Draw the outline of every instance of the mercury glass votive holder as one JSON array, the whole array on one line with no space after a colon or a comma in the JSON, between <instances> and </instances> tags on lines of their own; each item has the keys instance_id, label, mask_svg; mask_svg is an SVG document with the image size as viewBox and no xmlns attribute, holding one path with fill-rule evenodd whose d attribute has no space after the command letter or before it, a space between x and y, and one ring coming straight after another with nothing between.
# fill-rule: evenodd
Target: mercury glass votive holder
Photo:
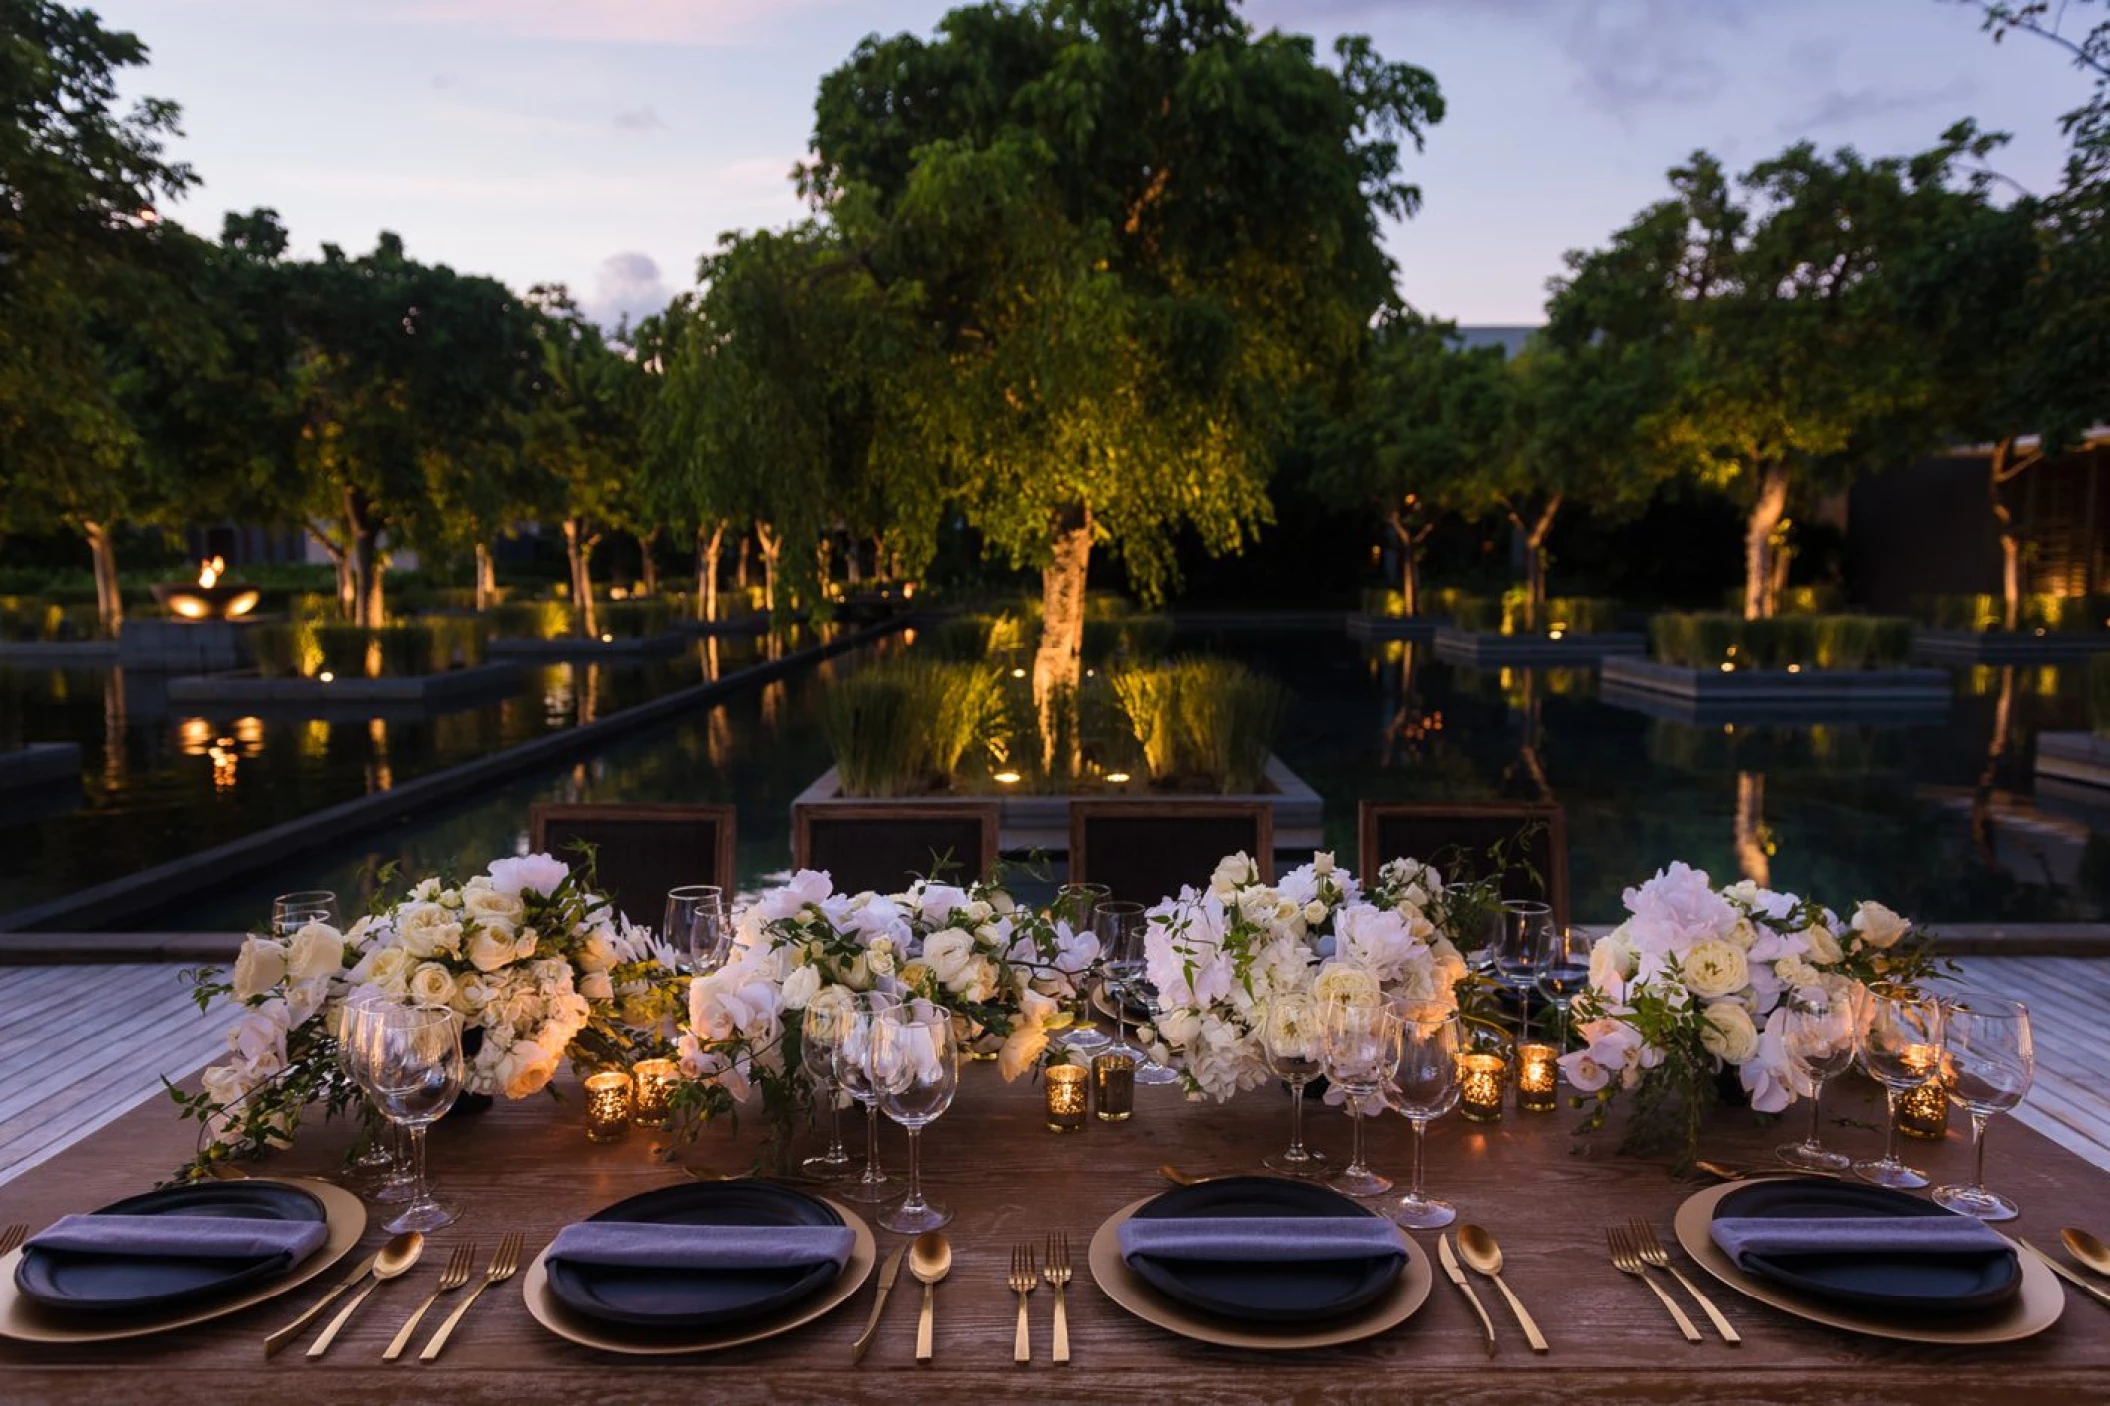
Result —
<instances>
[{"instance_id":1,"label":"mercury glass votive holder","mask_svg":"<svg viewBox=\"0 0 2110 1406\"><path fill-rule=\"evenodd\" d=\"M1938 1141L1946 1137L1950 1108L1948 1089L1943 1079L1937 1075L1920 1085L1904 1092L1898 1099L1898 1131L1906 1136L1923 1140Z\"/></svg>"},{"instance_id":2,"label":"mercury glass votive holder","mask_svg":"<svg viewBox=\"0 0 2110 1406\"><path fill-rule=\"evenodd\" d=\"M1060 1133L1080 1131L1086 1126L1089 1101L1089 1070L1078 1065L1053 1065L1044 1070L1044 1088L1047 1126L1053 1131Z\"/></svg>"},{"instance_id":3,"label":"mercury glass votive holder","mask_svg":"<svg viewBox=\"0 0 2110 1406\"><path fill-rule=\"evenodd\" d=\"M680 1064L670 1059L659 1058L636 1062L632 1071L635 1080L632 1119L637 1126L657 1129L665 1126L670 1121L672 1096L681 1076Z\"/></svg>"},{"instance_id":4,"label":"mercury glass votive holder","mask_svg":"<svg viewBox=\"0 0 2110 1406\"><path fill-rule=\"evenodd\" d=\"M1500 1053L1483 1052L1459 1055L1459 1108L1466 1120L1481 1123L1492 1123L1501 1121L1509 1061Z\"/></svg>"},{"instance_id":5,"label":"mercury glass votive holder","mask_svg":"<svg viewBox=\"0 0 2110 1406\"><path fill-rule=\"evenodd\" d=\"M1549 1112L1556 1110L1559 1068L1557 1048L1549 1045L1529 1043L1517 1046L1517 1108L1523 1112Z\"/></svg>"},{"instance_id":6,"label":"mercury glass votive holder","mask_svg":"<svg viewBox=\"0 0 2110 1406\"><path fill-rule=\"evenodd\" d=\"M1127 1121L1133 1114L1136 1060L1128 1054L1104 1053L1094 1058L1091 1065L1092 1079L1096 1094L1096 1116L1103 1121Z\"/></svg>"},{"instance_id":7,"label":"mercury glass votive holder","mask_svg":"<svg viewBox=\"0 0 2110 1406\"><path fill-rule=\"evenodd\" d=\"M633 1081L629 1074L621 1071L605 1071L588 1076L584 1082L586 1134L590 1142L601 1143L617 1142L626 1134L631 1117Z\"/></svg>"}]
</instances>

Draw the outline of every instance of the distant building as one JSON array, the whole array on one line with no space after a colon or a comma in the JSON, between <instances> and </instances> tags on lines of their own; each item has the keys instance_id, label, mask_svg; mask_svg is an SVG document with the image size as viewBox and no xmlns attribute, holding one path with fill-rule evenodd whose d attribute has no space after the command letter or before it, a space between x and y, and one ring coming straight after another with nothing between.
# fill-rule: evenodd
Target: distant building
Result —
<instances>
[{"instance_id":1,"label":"distant building","mask_svg":"<svg viewBox=\"0 0 2110 1406\"><path fill-rule=\"evenodd\" d=\"M1506 358L1514 358L1522 351L1529 339L1543 329L1542 325L1481 325L1458 327L1457 333L1464 346L1470 349L1492 345L1502 346Z\"/></svg>"}]
</instances>

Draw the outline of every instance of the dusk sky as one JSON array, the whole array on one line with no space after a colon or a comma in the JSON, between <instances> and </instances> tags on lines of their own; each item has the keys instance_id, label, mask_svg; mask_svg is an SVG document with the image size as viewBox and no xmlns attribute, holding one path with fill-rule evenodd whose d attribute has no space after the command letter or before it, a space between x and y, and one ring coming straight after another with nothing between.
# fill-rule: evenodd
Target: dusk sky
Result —
<instances>
[{"instance_id":1,"label":"dusk sky","mask_svg":"<svg viewBox=\"0 0 2110 1406\"><path fill-rule=\"evenodd\" d=\"M177 151L205 180L176 213L200 232L217 233L221 211L265 205L279 210L303 253L330 241L363 252L382 228L400 232L414 256L525 285L562 280L603 320L649 311L693 280L696 260L725 230L788 223L802 213L786 173L807 149L815 85L867 32L928 31L949 5L940 0L112 0L95 6L113 26L135 30L151 48L151 67L127 86L181 103L187 132ZM1739 170L1801 137L1882 155L1922 149L1959 116L2015 134L1997 169L2035 191L2054 185L2063 148L2056 116L2081 101L2086 85L2053 47L2023 35L1996 46L1979 29L1976 8L1935 0L1251 0L1246 13L1257 28L1370 33L1386 57L1421 64L1438 77L1450 109L1409 171L1426 195L1422 214L1388 234L1405 297L1422 310L1468 323L1535 323L1564 249L1595 244L1664 191L1664 170L1701 146Z\"/></svg>"}]
</instances>

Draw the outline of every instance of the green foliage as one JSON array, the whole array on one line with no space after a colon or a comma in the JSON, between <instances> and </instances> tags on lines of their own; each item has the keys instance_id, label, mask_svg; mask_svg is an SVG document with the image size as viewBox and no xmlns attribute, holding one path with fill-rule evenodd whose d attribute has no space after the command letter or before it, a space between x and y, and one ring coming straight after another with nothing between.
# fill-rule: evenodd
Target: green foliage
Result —
<instances>
[{"instance_id":1,"label":"green foliage","mask_svg":"<svg viewBox=\"0 0 2110 1406\"><path fill-rule=\"evenodd\" d=\"M2110 627L2110 596L2067 596L2050 593L2029 593L2022 596L2019 628L2025 631L2098 632ZM1936 596L1920 600L1916 614L1922 622L1936 629L1995 631L2002 627L2004 599L1990 594Z\"/></svg>"},{"instance_id":2,"label":"green foliage","mask_svg":"<svg viewBox=\"0 0 2110 1406\"><path fill-rule=\"evenodd\" d=\"M1223 794L1249 794L1260 790L1266 764L1286 712L1287 696L1279 682L1234 661L1197 657L1113 669L1107 680L1154 780L1169 781L1185 777L1207 777Z\"/></svg>"},{"instance_id":3,"label":"green foliage","mask_svg":"<svg viewBox=\"0 0 2110 1406\"><path fill-rule=\"evenodd\" d=\"M1730 613L1664 613L1650 619L1651 656L1659 662L1689 668L1716 669L1726 662L1741 668L1780 669L1794 664L1803 668L1851 670L1902 666L1909 658L1914 626L1908 618L1855 615L1797 615L1748 620Z\"/></svg>"},{"instance_id":4,"label":"green foliage","mask_svg":"<svg viewBox=\"0 0 2110 1406\"><path fill-rule=\"evenodd\" d=\"M1512 588L1499 597L1451 595L1447 612L1458 629L1481 633L1517 634L1532 632L1527 624L1529 600L1524 588ZM1617 600L1583 597L1552 597L1541 605L1542 629L1560 628L1565 635L1604 633L1618 629L1623 608Z\"/></svg>"},{"instance_id":5,"label":"green foliage","mask_svg":"<svg viewBox=\"0 0 2110 1406\"><path fill-rule=\"evenodd\" d=\"M932 628L932 647L947 658L970 660L1022 660L1039 633L1041 610L1038 600L1022 603L996 615L966 614L947 617ZM1083 626L1082 659L1087 666L1099 667L1116 660L1160 658L1171 645L1175 626L1170 616L1109 609L1089 609Z\"/></svg>"},{"instance_id":6,"label":"green foliage","mask_svg":"<svg viewBox=\"0 0 2110 1406\"><path fill-rule=\"evenodd\" d=\"M97 612L92 606L62 604L51 600L19 596L0 596L0 640L19 642L56 642L93 640L102 634Z\"/></svg>"},{"instance_id":7,"label":"green foliage","mask_svg":"<svg viewBox=\"0 0 2110 1406\"><path fill-rule=\"evenodd\" d=\"M824 723L845 795L881 797L923 793L949 788L971 754L1001 748L1009 727L1001 672L989 665L910 657L871 664L833 682L825 697Z\"/></svg>"},{"instance_id":8,"label":"green foliage","mask_svg":"<svg viewBox=\"0 0 2110 1406\"><path fill-rule=\"evenodd\" d=\"M406 677L443 673L484 663L485 630L478 621L440 619L394 624L376 629L310 619L253 625L247 633L259 673L265 677L312 678L327 670L339 678Z\"/></svg>"}]
</instances>

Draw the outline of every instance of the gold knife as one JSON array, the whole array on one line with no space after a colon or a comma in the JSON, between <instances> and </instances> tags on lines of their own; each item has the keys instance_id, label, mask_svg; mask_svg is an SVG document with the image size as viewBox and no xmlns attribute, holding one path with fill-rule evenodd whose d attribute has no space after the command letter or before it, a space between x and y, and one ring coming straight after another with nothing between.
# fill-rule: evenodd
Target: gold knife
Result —
<instances>
[{"instance_id":1,"label":"gold knife","mask_svg":"<svg viewBox=\"0 0 2110 1406\"><path fill-rule=\"evenodd\" d=\"M329 1305L345 1292L366 1278L376 1265L380 1252L377 1250L356 1266L352 1273L296 1319L267 1337L264 1347L265 1355L268 1359L282 1348Z\"/></svg>"},{"instance_id":2,"label":"gold knife","mask_svg":"<svg viewBox=\"0 0 2110 1406\"><path fill-rule=\"evenodd\" d=\"M2082 1278L2064 1265L2038 1249L2025 1239L2018 1239L2021 1245L2067 1282L2082 1292L2106 1305L2110 1305L2110 1295Z\"/></svg>"},{"instance_id":3,"label":"gold knife","mask_svg":"<svg viewBox=\"0 0 2110 1406\"><path fill-rule=\"evenodd\" d=\"M905 1242L885 1262L881 1270L875 1300L866 1326L851 1348L853 1364L861 1361L875 1336L888 1295L895 1283L909 1247Z\"/></svg>"},{"instance_id":4,"label":"gold knife","mask_svg":"<svg viewBox=\"0 0 2110 1406\"><path fill-rule=\"evenodd\" d=\"M1439 1249L1442 1266L1448 1278L1464 1293L1483 1325L1487 1356L1494 1357L1496 1350L1495 1336L1491 1319L1467 1278L1452 1248L1449 1235L1439 1235Z\"/></svg>"}]
</instances>

